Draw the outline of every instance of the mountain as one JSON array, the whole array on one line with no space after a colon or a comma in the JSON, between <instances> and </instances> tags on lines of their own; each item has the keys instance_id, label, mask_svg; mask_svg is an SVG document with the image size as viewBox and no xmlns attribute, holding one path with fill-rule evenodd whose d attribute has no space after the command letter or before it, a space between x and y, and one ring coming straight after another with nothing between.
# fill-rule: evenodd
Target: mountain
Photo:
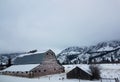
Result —
<instances>
[{"instance_id":1,"label":"mountain","mask_svg":"<svg viewBox=\"0 0 120 82\"><path fill-rule=\"evenodd\" d=\"M65 49L60 53L57 55L57 59L58 59L60 63L65 64L69 64L84 63L119 63L120 59L120 41L118 40L113 40L115 41L102 42L98 43L98 44L87 47L77 47L79 46L75 47L69 47Z\"/></svg>"},{"instance_id":2,"label":"mountain","mask_svg":"<svg viewBox=\"0 0 120 82\"><path fill-rule=\"evenodd\" d=\"M14 58L19 57L17 56L27 53L25 52L17 52L15 53L8 53L0 54L0 65L3 64L1 65L6 65L8 63L8 59L12 59L13 62Z\"/></svg>"}]
</instances>

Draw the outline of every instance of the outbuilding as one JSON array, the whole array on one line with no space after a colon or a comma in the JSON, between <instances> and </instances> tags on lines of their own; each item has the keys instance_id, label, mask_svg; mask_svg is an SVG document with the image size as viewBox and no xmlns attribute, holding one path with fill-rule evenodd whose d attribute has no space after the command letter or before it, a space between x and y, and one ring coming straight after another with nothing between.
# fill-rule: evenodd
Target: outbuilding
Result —
<instances>
[{"instance_id":1,"label":"outbuilding","mask_svg":"<svg viewBox=\"0 0 120 82\"><path fill-rule=\"evenodd\" d=\"M89 70L83 69L85 68L81 68L77 66L76 67L72 69L72 70L67 73L67 78L70 79L80 79L91 80L92 79L92 75Z\"/></svg>"}]
</instances>

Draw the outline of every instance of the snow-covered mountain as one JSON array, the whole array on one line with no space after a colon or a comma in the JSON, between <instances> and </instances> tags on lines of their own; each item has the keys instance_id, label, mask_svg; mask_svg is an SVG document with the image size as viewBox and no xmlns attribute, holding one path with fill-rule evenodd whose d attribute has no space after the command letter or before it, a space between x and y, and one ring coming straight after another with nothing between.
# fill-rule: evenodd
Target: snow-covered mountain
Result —
<instances>
[{"instance_id":1,"label":"snow-covered mountain","mask_svg":"<svg viewBox=\"0 0 120 82\"><path fill-rule=\"evenodd\" d=\"M12 59L13 62L14 58L18 57L19 55L26 54L26 52L18 52L16 53L8 53L0 54L0 65L6 65L8 62L9 57L11 59Z\"/></svg>"},{"instance_id":2,"label":"snow-covered mountain","mask_svg":"<svg viewBox=\"0 0 120 82\"><path fill-rule=\"evenodd\" d=\"M88 47L71 47L67 48L57 55L57 59L58 59L60 63L65 64L69 64L76 63L74 64L79 63L88 63L92 62L97 63L118 63L120 59L120 41L117 40L115 41L101 42L95 45Z\"/></svg>"},{"instance_id":3,"label":"snow-covered mountain","mask_svg":"<svg viewBox=\"0 0 120 82\"><path fill-rule=\"evenodd\" d=\"M60 63L65 64L69 64L84 63L92 63L90 62L95 63L120 63L120 41L118 40L115 41L101 42L95 45L94 45L87 47L77 47L79 46L69 47L67 48L62 51L57 55L57 59L58 59ZM23 56L27 54L28 55L32 52L36 52L36 50L33 50L29 52L12 53L6 54L0 54L0 64L7 64L8 62L8 58L12 58L10 59L14 60L14 58L21 56Z\"/></svg>"}]
</instances>

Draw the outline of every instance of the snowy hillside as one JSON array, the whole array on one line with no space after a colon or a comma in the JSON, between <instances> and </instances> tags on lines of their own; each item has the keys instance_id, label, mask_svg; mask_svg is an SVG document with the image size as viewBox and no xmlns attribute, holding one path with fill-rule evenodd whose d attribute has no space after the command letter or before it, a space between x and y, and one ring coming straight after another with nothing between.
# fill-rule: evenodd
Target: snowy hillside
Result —
<instances>
[{"instance_id":1,"label":"snowy hillside","mask_svg":"<svg viewBox=\"0 0 120 82\"><path fill-rule=\"evenodd\" d=\"M106 62L111 63L117 63L120 59L120 41L109 41L107 42L102 42L92 46L88 47L71 47L67 48L57 55L57 59L61 62L59 63L65 64L69 64L84 63L89 63L89 59L91 58L94 59L90 61L93 62L95 62L100 63L98 62L103 63L108 63Z\"/></svg>"}]
</instances>

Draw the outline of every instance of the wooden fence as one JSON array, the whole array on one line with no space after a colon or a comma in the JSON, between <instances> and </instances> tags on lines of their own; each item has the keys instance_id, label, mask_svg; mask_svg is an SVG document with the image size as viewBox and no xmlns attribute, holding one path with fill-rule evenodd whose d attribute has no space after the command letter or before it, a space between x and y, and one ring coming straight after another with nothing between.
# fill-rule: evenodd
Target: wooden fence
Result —
<instances>
[{"instance_id":1,"label":"wooden fence","mask_svg":"<svg viewBox=\"0 0 120 82\"><path fill-rule=\"evenodd\" d=\"M101 78L101 82L120 82L120 79L116 78Z\"/></svg>"}]
</instances>

